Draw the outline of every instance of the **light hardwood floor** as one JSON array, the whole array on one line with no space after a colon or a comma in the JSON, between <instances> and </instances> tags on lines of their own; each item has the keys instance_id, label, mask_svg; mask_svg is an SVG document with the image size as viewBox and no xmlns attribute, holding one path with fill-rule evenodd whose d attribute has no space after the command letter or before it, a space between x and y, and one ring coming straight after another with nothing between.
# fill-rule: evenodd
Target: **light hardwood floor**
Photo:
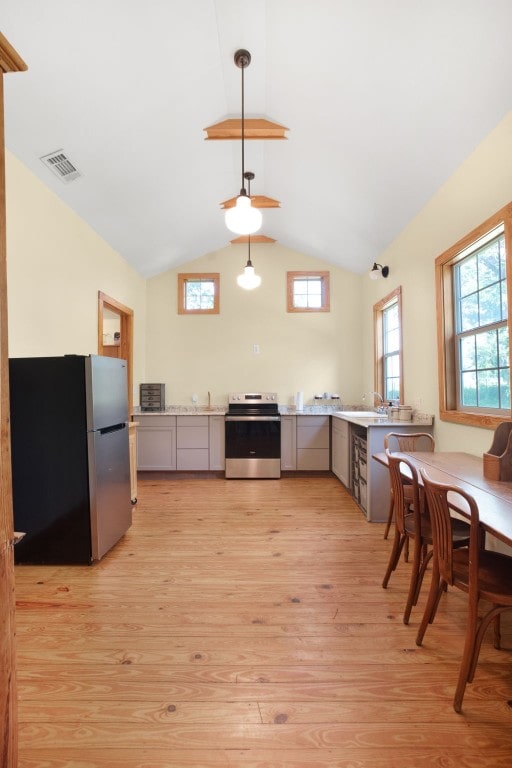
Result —
<instances>
[{"instance_id":1,"label":"light hardwood floor","mask_svg":"<svg viewBox=\"0 0 512 768\"><path fill-rule=\"evenodd\" d=\"M402 561L386 592L381 585L391 543L382 539L383 525L368 524L342 485L333 476L284 478L280 480L248 481L147 473L139 479L139 502L134 511L134 525L121 542L99 563L91 567L16 567L20 768L345 768L503 768L512 764L512 633L509 619L504 622L504 643L510 650L496 651L486 639L474 682L467 689L462 716L452 710L452 699L462 647L465 612L464 596L454 590L444 596L435 624L429 629L422 649L414 644L426 590L407 627L402 618L410 566Z\"/></svg>"}]
</instances>

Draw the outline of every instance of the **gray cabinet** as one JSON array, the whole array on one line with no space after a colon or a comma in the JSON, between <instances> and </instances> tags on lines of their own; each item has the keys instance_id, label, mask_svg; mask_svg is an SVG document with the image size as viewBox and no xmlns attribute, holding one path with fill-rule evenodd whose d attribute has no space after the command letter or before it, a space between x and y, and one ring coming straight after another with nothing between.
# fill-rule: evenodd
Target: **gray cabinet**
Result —
<instances>
[{"instance_id":1,"label":"gray cabinet","mask_svg":"<svg viewBox=\"0 0 512 768\"><path fill-rule=\"evenodd\" d=\"M176 466L177 470L209 470L209 427L208 416L177 416L176 447Z\"/></svg>"},{"instance_id":2,"label":"gray cabinet","mask_svg":"<svg viewBox=\"0 0 512 768\"><path fill-rule=\"evenodd\" d=\"M297 467L296 444L296 417L292 415L281 415L281 471L294 471Z\"/></svg>"},{"instance_id":3,"label":"gray cabinet","mask_svg":"<svg viewBox=\"0 0 512 768\"><path fill-rule=\"evenodd\" d=\"M225 469L225 419L224 415L211 415L209 418L209 469L220 471Z\"/></svg>"},{"instance_id":4,"label":"gray cabinet","mask_svg":"<svg viewBox=\"0 0 512 768\"><path fill-rule=\"evenodd\" d=\"M151 416L137 415L138 426L136 436L137 470L176 470L176 416L157 415Z\"/></svg>"},{"instance_id":5,"label":"gray cabinet","mask_svg":"<svg viewBox=\"0 0 512 768\"><path fill-rule=\"evenodd\" d=\"M308 416L298 415L297 420L297 470L329 470L330 466L330 419L329 415L314 415Z\"/></svg>"},{"instance_id":6,"label":"gray cabinet","mask_svg":"<svg viewBox=\"0 0 512 768\"><path fill-rule=\"evenodd\" d=\"M333 472L347 488L350 488L350 427L348 421L336 418L332 418L332 425L331 448L331 466Z\"/></svg>"}]
</instances>

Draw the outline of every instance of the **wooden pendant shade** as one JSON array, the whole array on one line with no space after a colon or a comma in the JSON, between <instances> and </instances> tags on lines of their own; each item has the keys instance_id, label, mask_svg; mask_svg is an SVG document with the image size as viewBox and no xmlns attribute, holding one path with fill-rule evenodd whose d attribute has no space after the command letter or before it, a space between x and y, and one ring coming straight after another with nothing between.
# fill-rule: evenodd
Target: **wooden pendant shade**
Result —
<instances>
[{"instance_id":1,"label":"wooden pendant shade","mask_svg":"<svg viewBox=\"0 0 512 768\"><path fill-rule=\"evenodd\" d=\"M245 118L244 133L244 139L248 140L252 139L267 140L282 140L288 138L283 134L290 129L263 118ZM207 134L205 140L240 140L242 137L242 122L240 118L230 118L208 127L204 129Z\"/></svg>"}]
</instances>

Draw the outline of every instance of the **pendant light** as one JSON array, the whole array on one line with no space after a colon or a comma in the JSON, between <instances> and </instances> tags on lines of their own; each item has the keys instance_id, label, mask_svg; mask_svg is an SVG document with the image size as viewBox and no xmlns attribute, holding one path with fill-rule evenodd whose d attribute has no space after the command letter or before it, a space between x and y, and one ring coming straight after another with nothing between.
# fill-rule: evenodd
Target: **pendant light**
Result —
<instances>
[{"instance_id":1,"label":"pendant light","mask_svg":"<svg viewBox=\"0 0 512 768\"><path fill-rule=\"evenodd\" d=\"M245 157L245 122L244 99L244 69L250 64L251 56L247 50L240 49L235 52L234 59L235 63L241 70L241 136L242 158L242 186L235 205L227 210L225 216L226 225L229 230L237 234L244 235L249 235L259 230L262 223L262 216L260 211L252 206L250 197L247 193L244 183L245 171L244 167Z\"/></svg>"},{"instance_id":2,"label":"pendant light","mask_svg":"<svg viewBox=\"0 0 512 768\"><path fill-rule=\"evenodd\" d=\"M261 277L255 273L254 267L252 264L250 254L250 234L248 237L248 258L247 263L242 274L237 277L237 284L246 290L252 290L260 286L261 282Z\"/></svg>"},{"instance_id":3,"label":"pendant light","mask_svg":"<svg viewBox=\"0 0 512 768\"><path fill-rule=\"evenodd\" d=\"M250 249L251 241L251 237L249 233L248 238L248 259L246 265L242 274L237 277L237 284L246 290L252 290L258 287L261 283L261 277L255 273L254 265L252 265ZM250 198L250 183L254 178L255 174L249 171L244 173L244 177L248 182L249 200Z\"/></svg>"}]
</instances>

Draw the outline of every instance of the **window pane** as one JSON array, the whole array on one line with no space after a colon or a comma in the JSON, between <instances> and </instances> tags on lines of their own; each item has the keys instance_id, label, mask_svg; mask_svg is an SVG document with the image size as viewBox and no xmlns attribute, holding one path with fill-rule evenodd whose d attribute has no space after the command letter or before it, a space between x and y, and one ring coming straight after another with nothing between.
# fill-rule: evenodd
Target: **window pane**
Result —
<instances>
[{"instance_id":1,"label":"window pane","mask_svg":"<svg viewBox=\"0 0 512 768\"><path fill-rule=\"evenodd\" d=\"M322 308L322 278L318 277L301 279L295 279L293 284L294 306L298 308Z\"/></svg>"},{"instance_id":2,"label":"window pane","mask_svg":"<svg viewBox=\"0 0 512 768\"><path fill-rule=\"evenodd\" d=\"M476 256L471 256L464 260L459 266L457 270L459 281L459 294L461 298L477 291L478 287L476 265L477 263Z\"/></svg>"},{"instance_id":3,"label":"window pane","mask_svg":"<svg viewBox=\"0 0 512 768\"><path fill-rule=\"evenodd\" d=\"M186 293L185 300L185 306L187 310L212 309L214 306L215 286L213 281L209 280L200 280L194 281L188 280L185 284L185 289Z\"/></svg>"},{"instance_id":4,"label":"window pane","mask_svg":"<svg viewBox=\"0 0 512 768\"><path fill-rule=\"evenodd\" d=\"M478 388L477 399L479 407L488 408L499 408L499 378L496 370L487 370L485 371L480 371L477 378L478 384Z\"/></svg>"},{"instance_id":5,"label":"window pane","mask_svg":"<svg viewBox=\"0 0 512 768\"><path fill-rule=\"evenodd\" d=\"M459 305L459 331L462 332L478 327L478 320L479 316L478 309L478 293L468 295L467 297L461 299Z\"/></svg>"},{"instance_id":6,"label":"window pane","mask_svg":"<svg viewBox=\"0 0 512 768\"><path fill-rule=\"evenodd\" d=\"M474 372L464 372L461 376L461 402L463 406L477 406L476 375Z\"/></svg>"},{"instance_id":7,"label":"window pane","mask_svg":"<svg viewBox=\"0 0 512 768\"><path fill-rule=\"evenodd\" d=\"M476 339L476 350L477 370L495 368L499 365L498 364L497 332L495 330L477 334Z\"/></svg>"},{"instance_id":8,"label":"window pane","mask_svg":"<svg viewBox=\"0 0 512 768\"><path fill-rule=\"evenodd\" d=\"M510 363L509 358L509 335L508 326L498 328L498 342L499 364L501 368L509 367Z\"/></svg>"},{"instance_id":9,"label":"window pane","mask_svg":"<svg viewBox=\"0 0 512 768\"><path fill-rule=\"evenodd\" d=\"M500 407L504 409L509 409L511 404L510 401L510 372L508 368L500 370Z\"/></svg>"},{"instance_id":10,"label":"window pane","mask_svg":"<svg viewBox=\"0 0 512 768\"><path fill-rule=\"evenodd\" d=\"M481 289L479 296L480 311L479 324L480 326L498 322L502 319L501 302L501 292L500 283L496 283L482 290Z\"/></svg>"},{"instance_id":11,"label":"window pane","mask_svg":"<svg viewBox=\"0 0 512 768\"><path fill-rule=\"evenodd\" d=\"M460 366L462 371L473 370L476 368L476 358L475 335L462 337L460 344Z\"/></svg>"},{"instance_id":12,"label":"window pane","mask_svg":"<svg viewBox=\"0 0 512 768\"><path fill-rule=\"evenodd\" d=\"M500 279L500 242L495 240L482 249L478 254L478 286L480 290Z\"/></svg>"}]
</instances>

